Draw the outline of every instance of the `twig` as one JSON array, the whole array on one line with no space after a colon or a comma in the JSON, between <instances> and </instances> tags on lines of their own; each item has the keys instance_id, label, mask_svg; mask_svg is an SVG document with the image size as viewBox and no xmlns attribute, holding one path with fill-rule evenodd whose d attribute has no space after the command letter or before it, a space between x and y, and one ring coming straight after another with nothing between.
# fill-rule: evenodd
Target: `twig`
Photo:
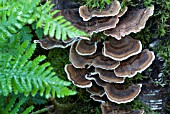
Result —
<instances>
[{"instance_id":1,"label":"twig","mask_svg":"<svg viewBox=\"0 0 170 114\"><path fill-rule=\"evenodd\" d=\"M39 114L50 110L55 107L53 106L55 105L50 105L52 106L49 106L45 108L39 110L35 112L30 113L32 114Z\"/></svg>"}]
</instances>

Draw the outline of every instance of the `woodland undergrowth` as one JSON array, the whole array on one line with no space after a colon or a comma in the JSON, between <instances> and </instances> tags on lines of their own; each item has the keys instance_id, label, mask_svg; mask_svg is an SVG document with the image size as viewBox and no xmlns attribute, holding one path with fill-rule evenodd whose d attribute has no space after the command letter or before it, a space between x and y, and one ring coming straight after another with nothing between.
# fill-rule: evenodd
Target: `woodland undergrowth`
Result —
<instances>
[{"instance_id":1,"label":"woodland undergrowth","mask_svg":"<svg viewBox=\"0 0 170 114\"><path fill-rule=\"evenodd\" d=\"M89 94L82 89L77 88L71 84L71 82L67 81L66 75L63 68L65 64L69 63L69 49L53 49L49 51L44 50L32 42L35 39L40 39L44 36L48 35L57 39L58 40L66 40L67 36L73 38L76 36L89 36L86 33L73 27L70 22L66 21L61 15L54 18L54 14L61 11L52 9L54 5L50 3L50 1L43 3L39 0L1 0L0 3L0 114L14 114L19 113L26 114L31 113L33 114L45 112L60 112L60 111L71 114L88 114L86 113L95 114L101 114L100 105L96 103L89 98ZM151 17L142 31L137 34L132 34L133 37L140 40L144 46L144 48L148 48L149 43L157 47L152 48L157 55L158 59L163 62L162 70L159 72L168 80L170 76L170 31L170 2L166 0L144 0L137 2L139 0L119 0L123 9L125 6L134 7L147 7L151 5L155 5L155 11L154 16ZM91 8L100 8L101 10L108 4L110 4L111 0L74 0L80 3L86 5ZM147 113L151 111L136 99L133 103L127 104L136 109L146 109ZM135 82L144 78L143 74L139 74L136 78L127 82ZM166 82L167 86L168 84L170 82ZM96 35L102 34L100 33Z\"/></svg>"}]
</instances>

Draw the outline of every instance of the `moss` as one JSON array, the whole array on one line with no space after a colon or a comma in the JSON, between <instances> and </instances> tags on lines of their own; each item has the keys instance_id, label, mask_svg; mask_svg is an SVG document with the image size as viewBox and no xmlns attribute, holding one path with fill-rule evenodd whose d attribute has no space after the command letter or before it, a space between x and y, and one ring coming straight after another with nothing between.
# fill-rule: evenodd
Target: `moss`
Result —
<instances>
[{"instance_id":1,"label":"moss","mask_svg":"<svg viewBox=\"0 0 170 114\"><path fill-rule=\"evenodd\" d=\"M94 8L99 8L101 10L105 8L107 4L110 4L111 0L83 0L85 5L88 7L93 9Z\"/></svg>"},{"instance_id":2,"label":"moss","mask_svg":"<svg viewBox=\"0 0 170 114\"><path fill-rule=\"evenodd\" d=\"M50 50L48 54L48 58L47 56L49 62L50 62L54 69L54 70L59 77L66 80L67 79L66 75L67 76L64 70L65 65L70 63L69 60L69 48L64 49L60 48L56 48L51 50Z\"/></svg>"}]
</instances>

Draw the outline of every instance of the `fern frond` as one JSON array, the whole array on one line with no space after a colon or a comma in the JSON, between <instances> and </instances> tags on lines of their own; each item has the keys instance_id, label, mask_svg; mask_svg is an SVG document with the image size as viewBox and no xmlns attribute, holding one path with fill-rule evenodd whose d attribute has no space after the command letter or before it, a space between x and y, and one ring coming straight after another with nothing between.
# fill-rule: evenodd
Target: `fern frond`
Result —
<instances>
[{"instance_id":1,"label":"fern frond","mask_svg":"<svg viewBox=\"0 0 170 114\"><path fill-rule=\"evenodd\" d=\"M52 10L52 7L55 5L50 3L51 2L46 2L45 4L37 8L38 9L34 12L33 17L39 16L37 17L39 18L36 25L37 29L39 27L43 27L44 29L44 35L50 35L50 37L54 37L59 40L61 39L66 40L68 35L69 38L74 38L80 36L88 36L88 34L72 26L70 22L66 20L63 16L59 16L55 17L54 15L59 12L61 11L59 10ZM33 18L32 20L34 20Z\"/></svg>"},{"instance_id":2,"label":"fern frond","mask_svg":"<svg viewBox=\"0 0 170 114\"><path fill-rule=\"evenodd\" d=\"M13 96L9 99L11 100L6 102L9 102L7 104L9 105L5 106L5 105L2 107L0 107L2 110L0 112L3 114L17 114L20 110L20 106L24 104L28 99L29 98L23 97L20 99L19 99L18 103L14 103L17 102L18 98L18 96L16 95ZM34 108L34 106L29 106L31 107L26 108L24 112L21 113L23 114L29 114L29 112L31 112Z\"/></svg>"},{"instance_id":3,"label":"fern frond","mask_svg":"<svg viewBox=\"0 0 170 114\"><path fill-rule=\"evenodd\" d=\"M17 33L18 31L18 29L20 29L27 23L28 19L30 19L31 16L33 11L34 11L35 7L40 3L40 0L28 0L30 1L24 0L19 0L17 1L11 1L4 3L4 2L0 4L0 7L3 7L2 11L0 13L1 17L0 18L0 34L2 34L5 38L9 38L11 37L13 33Z\"/></svg>"},{"instance_id":4,"label":"fern frond","mask_svg":"<svg viewBox=\"0 0 170 114\"><path fill-rule=\"evenodd\" d=\"M8 54L11 52L6 53L2 53L0 56L0 90L2 95L6 96L10 93L18 94L19 93L23 93L26 97L30 94L33 96L37 94L39 91L41 96L45 95L46 98L49 98L50 96L54 97L57 96L58 98L70 95L74 95L76 92L69 89L65 86L68 86L72 83L59 79L55 74L55 72L52 72L53 68L51 67L49 62L41 63L46 57L44 55L36 57L35 59L31 60L29 60L34 52L36 46L35 44L29 45L28 41L21 43L21 46L17 47L19 51L17 56L13 56L13 54Z\"/></svg>"},{"instance_id":5,"label":"fern frond","mask_svg":"<svg viewBox=\"0 0 170 114\"><path fill-rule=\"evenodd\" d=\"M34 22L37 22L36 27L39 28L44 28L44 34L46 35L50 35L50 37L54 37L55 36L57 40L61 39L66 40L67 38L68 37L73 38L81 36L88 36L86 33L72 26L70 22L66 21L66 19L62 16L58 16L54 18L54 15L60 11L58 10L52 10L52 7L55 5L48 2L44 3L46 4L40 5L39 5L41 0L28 0L30 1L24 0L19 0L17 1L13 0L15 1L6 2L6 5L3 1L3 3L0 3L0 28L0 36L2 36L5 38L9 38L13 36L11 35L17 33L19 29L21 29L24 25L28 23L31 24ZM1 40L2 38L2 37L1 37L0 38Z\"/></svg>"}]
</instances>

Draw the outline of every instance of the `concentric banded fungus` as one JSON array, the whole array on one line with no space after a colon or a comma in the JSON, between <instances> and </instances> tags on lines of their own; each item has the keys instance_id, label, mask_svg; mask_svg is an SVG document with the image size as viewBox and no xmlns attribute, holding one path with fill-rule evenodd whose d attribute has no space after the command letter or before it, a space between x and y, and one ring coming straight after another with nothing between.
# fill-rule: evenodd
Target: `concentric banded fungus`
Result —
<instances>
[{"instance_id":1,"label":"concentric banded fungus","mask_svg":"<svg viewBox=\"0 0 170 114\"><path fill-rule=\"evenodd\" d=\"M117 16L120 17L121 17L127 12L128 8L129 7L125 7L122 11L119 12Z\"/></svg>"},{"instance_id":2,"label":"concentric banded fungus","mask_svg":"<svg viewBox=\"0 0 170 114\"><path fill-rule=\"evenodd\" d=\"M100 78L106 82L113 83L123 83L124 82L124 78L117 77L114 72L113 70L105 70L97 68L95 68L95 72L98 73Z\"/></svg>"},{"instance_id":3,"label":"concentric banded fungus","mask_svg":"<svg viewBox=\"0 0 170 114\"><path fill-rule=\"evenodd\" d=\"M118 14L121 7L119 1L115 0L112 2L111 3L111 4L106 6L106 8L101 11L99 10L101 9L90 9L86 6L81 6L79 9L80 16L82 17L84 21L88 21L89 20L93 17L103 17L114 16Z\"/></svg>"},{"instance_id":4,"label":"concentric banded fungus","mask_svg":"<svg viewBox=\"0 0 170 114\"><path fill-rule=\"evenodd\" d=\"M113 38L109 38L109 41L105 41L103 44L104 46L103 51L103 55L107 57L109 57L115 60L120 61L124 60L130 57L131 56L135 55L141 52L142 48L142 45L140 41L138 40L132 39L131 37L127 36L121 39L122 40L117 40Z\"/></svg>"},{"instance_id":5,"label":"concentric banded fungus","mask_svg":"<svg viewBox=\"0 0 170 114\"><path fill-rule=\"evenodd\" d=\"M81 88L85 88L90 87L92 86L92 82L86 79L85 76L86 74L87 76L86 71L85 69L80 69L74 68L74 66L70 64L69 64L65 66L65 71L67 74L68 79L73 82L73 84Z\"/></svg>"},{"instance_id":6,"label":"concentric banded fungus","mask_svg":"<svg viewBox=\"0 0 170 114\"><path fill-rule=\"evenodd\" d=\"M53 38L43 38L45 39L35 40L34 39L34 43L40 43L40 46L45 49L52 49L57 47L62 48L66 48L76 41L76 38L72 39L69 39L69 41L65 42L58 40L57 40Z\"/></svg>"},{"instance_id":7,"label":"concentric banded fungus","mask_svg":"<svg viewBox=\"0 0 170 114\"><path fill-rule=\"evenodd\" d=\"M106 84L106 82L100 79L99 75L97 74L95 75L85 75L85 78L88 80L94 80L95 81L97 85L104 87Z\"/></svg>"},{"instance_id":8,"label":"concentric banded fungus","mask_svg":"<svg viewBox=\"0 0 170 114\"><path fill-rule=\"evenodd\" d=\"M125 37L124 36L129 34L133 32L133 33L137 33L138 32L145 27L146 21L147 21L149 17L153 15L154 7L154 6L151 7L143 9L138 9L130 11L127 12L122 19L116 26L116 28L110 29L105 31L104 34L109 36L110 34L113 38L114 37L119 40L121 39L121 36Z\"/></svg>"},{"instance_id":9,"label":"concentric banded fungus","mask_svg":"<svg viewBox=\"0 0 170 114\"><path fill-rule=\"evenodd\" d=\"M107 97L105 95L101 96L95 95L90 95L90 99L91 98L95 101L102 102L100 103L105 103L106 100L107 102Z\"/></svg>"},{"instance_id":10,"label":"concentric banded fungus","mask_svg":"<svg viewBox=\"0 0 170 114\"><path fill-rule=\"evenodd\" d=\"M70 59L71 63L75 66L73 67L79 68L83 68L93 66L98 68L107 69L115 69L120 63L102 55L101 53L97 51L97 52L91 55L83 56L79 55L76 50L77 42L73 42L75 43L71 46L70 51Z\"/></svg>"},{"instance_id":11,"label":"concentric banded fungus","mask_svg":"<svg viewBox=\"0 0 170 114\"><path fill-rule=\"evenodd\" d=\"M116 105L107 104L107 101L106 103L102 103L101 107L102 111L102 114L142 114L145 112L142 110L131 110L129 111L117 108L117 107L114 106Z\"/></svg>"},{"instance_id":12,"label":"concentric banded fungus","mask_svg":"<svg viewBox=\"0 0 170 114\"><path fill-rule=\"evenodd\" d=\"M95 18L92 19L87 22L86 20L86 22L82 20L83 19L79 16L79 12L77 8L75 9L65 9L60 11L62 12L57 13L54 17L61 15L64 16L66 20L71 22L73 26L88 33L92 35L95 31L95 33L106 30L112 28L116 27L116 25L118 22L119 21L118 16L111 17Z\"/></svg>"},{"instance_id":13,"label":"concentric banded fungus","mask_svg":"<svg viewBox=\"0 0 170 114\"><path fill-rule=\"evenodd\" d=\"M93 60L92 64L94 67L103 69L110 70L114 69L120 65L120 62L118 61L114 61L114 60L104 56L102 54L98 56Z\"/></svg>"},{"instance_id":14,"label":"concentric banded fungus","mask_svg":"<svg viewBox=\"0 0 170 114\"><path fill-rule=\"evenodd\" d=\"M114 71L116 75L116 76L121 77L131 77L135 76L138 72L140 73L150 66L155 58L154 54L153 52L148 50L149 49L146 49L144 50L139 54L132 57L126 60L121 62L120 64Z\"/></svg>"},{"instance_id":15,"label":"concentric banded fungus","mask_svg":"<svg viewBox=\"0 0 170 114\"><path fill-rule=\"evenodd\" d=\"M88 66L90 64L90 60L85 56L82 56L78 54L75 48L76 48L77 44L77 42L74 42L70 49L70 58L69 56L71 63L75 66L73 67L80 68L85 68L87 64Z\"/></svg>"},{"instance_id":16,"label":"concentric banded fungus","mask_svg":"<svg viewBox=\"0 0 170 114\"><path fill-rule=\"evenodd\" d=\"M76 50L79 55L91 55L95 53L97 49L97 42L92 42L89 40L79 40L76 47Z\"/></svg>"},{"instance_id":17,"label":"concentric banded fungus","mask_svg":"<svg viewBox=\"0 0 170 114\"><path fill-rule=\"evenodd\" d=\"M107 96L110 101L113 102L117 103L117 104L130 102L135 98L136 98L138 94L139 94L141 90L141 86L142 86L141 84L137 85L133 85L129 86L126 88L122 87L122 85L113 84L107 83L105 87L104 88Z\"/></svg>"},{"instance_id":18,"label":"concentric banded fungus","mask_svg":"<svg viewBox=\"0 0 170 114\"><path fill-rule=\"evenodd\" d=\"M105 93L104 88L98 85L94 82L93 84L92 82L92 86L90 88L86 88L86 91L90 93L91 93L91 95L103 96Z\"/></svg>"}]
</instances>

